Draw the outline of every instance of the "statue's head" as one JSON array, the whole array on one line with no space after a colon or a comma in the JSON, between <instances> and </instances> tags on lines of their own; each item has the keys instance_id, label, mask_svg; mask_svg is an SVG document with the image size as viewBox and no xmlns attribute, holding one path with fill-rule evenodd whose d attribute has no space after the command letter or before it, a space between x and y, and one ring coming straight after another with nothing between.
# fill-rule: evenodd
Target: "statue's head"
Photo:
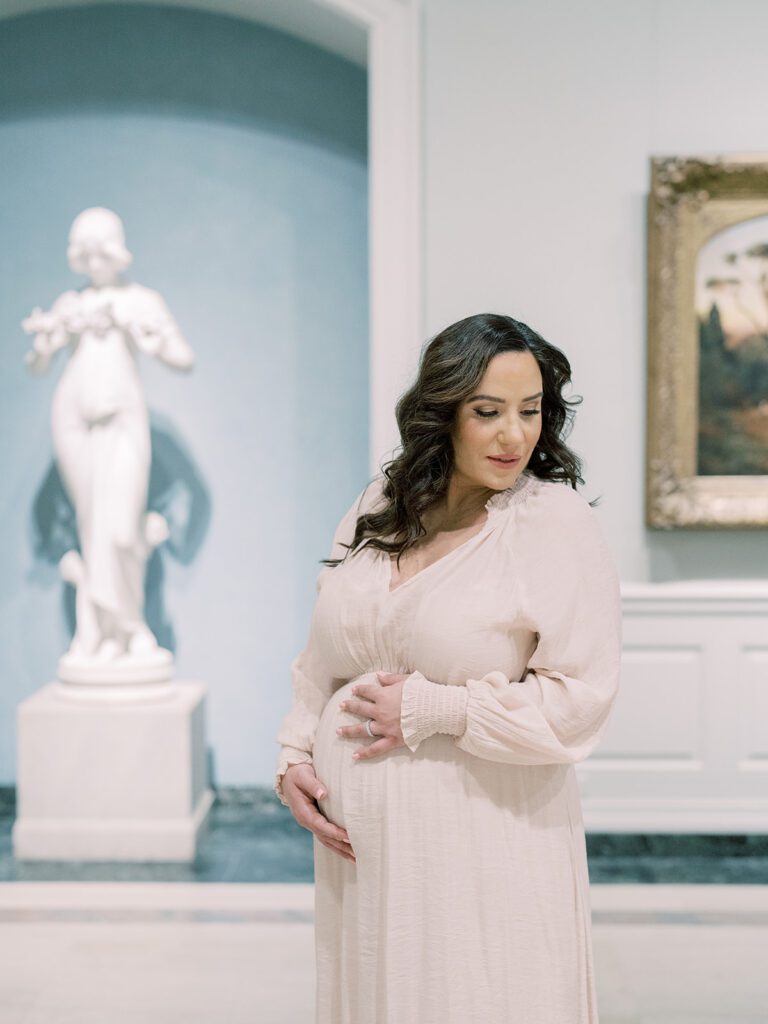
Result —
<instances>
[{"instance_id":1,"label":"statue's head","mask_svg":"<svg viewBox=\"0 0 768 1024\"><path fill-rule=\"evenodd\" d=\"M74 220L70 228L67 254L69 266L74 272L88 275L96 287L115 283L120 273L132 263L132 254L126 249L123 223L116 213L106 208L94 207L82 211Z\"/></svg>"}]
</instances>

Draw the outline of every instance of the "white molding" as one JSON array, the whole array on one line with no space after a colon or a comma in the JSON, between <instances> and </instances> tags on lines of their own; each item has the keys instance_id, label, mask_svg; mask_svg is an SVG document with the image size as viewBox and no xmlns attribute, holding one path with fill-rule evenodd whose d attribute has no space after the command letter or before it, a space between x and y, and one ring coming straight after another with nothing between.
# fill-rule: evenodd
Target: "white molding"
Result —
<instances>
[{"instance_id":1,"label":"white molding","mask_svg":"<svg viewBox=\"0 0 768 1024\"><path fill-rule=\"evenodd\" d=\"M739 834L768 834L768 799L740 799L735 796L725 799L690 799L636 798L628 795L617 798L584 798L582 804L585 829L589 832L601 833L734 835Z\"/></svg>"},{"instance_id":2,"label":"white molding","mask_svg":"<svg viewBox=\"0 0 768 1024\"><path fill-rule=\"evenodd\" d=\"M421 243L420 129L419 9L414 5L399 5L399 14L390 3L390 18L371 32L369 73L370 273L370 468L373 475L400 443L394 413L398 397L410 383L423 335Z\"/></svg>"},{"instance_id":3,"label":"white molding","mask_svg":"<svg viewBox=\"0 0 768 1024\"><path fill-rule=\"evenodd\" d=\"M723 579L719 580L685 580L660 583L633 582L621 584L622 605L627 615L768 615L768 580Z\"/></svg>"}]
</instances>

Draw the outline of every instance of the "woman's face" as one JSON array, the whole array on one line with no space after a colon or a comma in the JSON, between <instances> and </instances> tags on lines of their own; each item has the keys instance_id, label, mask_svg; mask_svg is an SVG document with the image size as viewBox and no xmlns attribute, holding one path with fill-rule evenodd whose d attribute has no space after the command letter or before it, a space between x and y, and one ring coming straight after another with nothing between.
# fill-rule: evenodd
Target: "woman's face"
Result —
<instances>
[{"instance_id":1,"label":"woman's face","mask_svg":"<svg viewBox=\"0 0 768 1024\"><path fill-rule=\"evenodd\" d=\"M498 354L490 361L478 387L458 408L453 432L454 456L454 472L460 484L501 490L512 486L528 463L541 434L543 381L537 361L531 353L513 351ZM518 460L506 466L489 458L498 455L519 456Z\"/></svg>"}]
</instances>

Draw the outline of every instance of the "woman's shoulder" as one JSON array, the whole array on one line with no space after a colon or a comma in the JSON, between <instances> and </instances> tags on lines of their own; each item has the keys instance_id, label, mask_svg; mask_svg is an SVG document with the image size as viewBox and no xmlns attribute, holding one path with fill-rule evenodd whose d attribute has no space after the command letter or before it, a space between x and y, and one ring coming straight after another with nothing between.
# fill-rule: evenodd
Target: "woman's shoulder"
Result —
<instances>
[{"instance_id":1,"label":"woman's shoulder","mask_svg":"<svg viewBox=\"0 0 768 1024\"><path fill-rule=\"evenodd\" d=\"M379 472L368 482L359 494L356 500L356 509L359 515L364 514L369 512L380 504L384 505L385 501L383 492L387 479L383 472Z\"/></svg>"},{"instance_id":2,"label":"woman's shoulder","mask_svg":"<svg viewBox=\"0 0 768 1024\"><path fill-rule=\"evenodd\" d=\"M600 517L585 494L566 483L545 479L537 479L528 499L523 505L523 513L506 533L508 541L517 559L523 559L534 567L546 562L561 564L565 561L588 564L608 555L608 547Z\"/></svg>"},{"instance_id":3,"label":"woman's shoulder","mask_svg":"<svg viewBox=\"0 0 768 1024\"><path fill-rule=\"evenodd\" d=\"M598 528L598 517L586 496L567 483L539 477L531 473L526 473L526 478L519 487L512 488L510 498L500 501L501 510L509 526L505 531L514 547L519 551L521 530L527 535L526 543L534 544L537 537L541 538L545 544L551 544L565 537L573 539L582 531L590 532Z\"/></svg>"},{"instance_id":4,"label":"woman's shoulder","mask_svg":"<svg viewBox=\"0 0 768 1024\"><path fill-rule=\"evenodd\" d=\"M533 497L540 507L555 514L588 515L593 512L593 506L591 506L587 497L568 483L555 480L537 478L533 490Z\"/></svg>"},{"instance_id":5,"label":"woman's shoulder","mask_svg":"<svg viewBox=\"0 0 768 1024\"><path fill-rule=\"evenodd\" d=\"M365 485L344 513L339 521L335 531L330 558L344 558L348 549L344 545L351 544L355 534L357 521L360 516L372 510L377 504L382 495L384 475L379 474Z\"/></svg>"}]
</instances>

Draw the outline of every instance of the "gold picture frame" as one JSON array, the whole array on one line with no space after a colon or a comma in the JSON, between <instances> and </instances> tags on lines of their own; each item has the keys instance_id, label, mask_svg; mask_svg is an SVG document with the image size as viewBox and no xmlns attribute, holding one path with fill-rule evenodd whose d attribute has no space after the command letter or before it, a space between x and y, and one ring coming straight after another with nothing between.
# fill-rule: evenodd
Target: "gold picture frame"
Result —
<instances>
[{"instance_id":1,"label":"gold picture frame","mask_svg":"<svg viewBox=\"0 0 768 1024\"><path fill-rule=\"evenodd\" d=\"M648 292L646 524L658 528L763 528L768 526L768 154L705 158L652 157L648 208Z\"/></svg>"}]
</instances>

